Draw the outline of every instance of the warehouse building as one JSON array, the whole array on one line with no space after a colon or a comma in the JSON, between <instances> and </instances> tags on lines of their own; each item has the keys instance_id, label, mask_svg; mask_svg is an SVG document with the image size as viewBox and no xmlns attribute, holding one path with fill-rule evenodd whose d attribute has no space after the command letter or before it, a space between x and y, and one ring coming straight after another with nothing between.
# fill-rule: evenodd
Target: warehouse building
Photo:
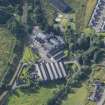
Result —
<instances>
[{"instance_id":1,"label":"warehouse building","mask_svg":"<svg viewBox=\"0 0 105 105\"><path fill-rule=\"evenodd\" d=\"M66 78L67 75L64 64L62 63L64 62L56 62L54 63L38 63L34 65L35 67L35 71L37 74L41 82L42 81L50 81L51 79L51 81L59 79Z\"/></svg>"}]
</instances>

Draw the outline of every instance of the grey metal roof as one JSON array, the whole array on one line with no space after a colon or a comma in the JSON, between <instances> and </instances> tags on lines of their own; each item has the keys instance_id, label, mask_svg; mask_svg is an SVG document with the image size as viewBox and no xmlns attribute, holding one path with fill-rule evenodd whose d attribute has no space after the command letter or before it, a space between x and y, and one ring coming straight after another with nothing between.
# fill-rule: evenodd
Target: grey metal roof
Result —
<instances>
[{"instance_id":1,"label":"grey metal roof","mask_svg":"<svg viewBox=\"0 0 105 105\"><path fill-rule=\"evenodd\" d=\"M42 81L44 78L42 76L40 69L38 64L35 64L35 68L38 72L38 75Z\"/></svg>"},{"instance_id":2,"label":"grey metal roof","mask_svg":"<svg viewBox=\"0 0 105 105\"><path fill-rule=\"evenodd\" d=\"M57 73L55 69L57 68L54 67L54 63L50 63L52 69L56 80L57 79L59 78Z\"/></svg>"},{"instance_id":3,"label":"grey metal roof","mask_svg":"<svg viewBox=\"0 0 105 105\"><path fill-rule=\"evenodd\" d=\"M48 79L43 65L41 62L40 67L45 81L46 80Z\"/></svg>"},{"instance_id":4,"label":"grey metal roof","mask_svg":"<svg viewBox=\"0 0 105 105\"><path fill-rule=\"evenodd\" d=\"M35 64L35 70L36 70L38 75L40 79L40 80L45 81L54 80L64 78L67 76L64 66L62 62L53 62L49 63L39 63Z\"/></svg>"},{"instance_id":5,"label":"grey metal roof","mask_svg":"<svg viewBox=\"0 0 105 105\"><path fill-rule=\"evenodd\" d=\"M46 63L46 66L51 80L54 80L54 78L53 74L51 70L51 68L49 64L50 63Z\"/></svg>"},{"instance_id":6,"label":"grey metal roof","mask_svg":"<svg viewBox=\"0 0 105 105\"><path fill-rule=\"evenodd\" d=\"M62 62L59 62L60 67L64 77L66 77L67 76L64 66Z\"/></svg>"},{"instance_id":7,"label":"grey metal roof","mask_svg":"<svg viewBox=\"0 0 105 105\"><path fill-rule=\"evenodd\" d=\"M59 75L59 78L62 78L63 77L58 64L57 62L55 63L54 63L56 67L56 69Z\"/></svg>"}]
</instances>

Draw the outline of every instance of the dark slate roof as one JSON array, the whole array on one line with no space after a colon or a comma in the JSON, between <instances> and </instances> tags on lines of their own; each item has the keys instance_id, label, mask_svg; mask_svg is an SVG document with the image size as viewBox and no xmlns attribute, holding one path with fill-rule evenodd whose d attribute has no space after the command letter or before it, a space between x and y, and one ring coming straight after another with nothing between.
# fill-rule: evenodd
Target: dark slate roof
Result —
<instances>
[{"instance_id":1,"label":"dark slate roof","mask_svg":"<svg viewBox=\"0 0 105 105\"><path fill-rule=\"evenodd\" d=\"M61 11L65 13L70 11L71 9L71 8L68 4L63 1L65 0L49 0L50 3L56 8Z\"/></svg>"}]
</instances>

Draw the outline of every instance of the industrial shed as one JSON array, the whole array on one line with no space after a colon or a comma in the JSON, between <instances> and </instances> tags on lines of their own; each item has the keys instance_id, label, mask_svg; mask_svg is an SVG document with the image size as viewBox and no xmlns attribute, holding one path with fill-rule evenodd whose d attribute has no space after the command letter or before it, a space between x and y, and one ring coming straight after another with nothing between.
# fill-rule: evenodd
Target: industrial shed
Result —
<instances>
[{"instance_id":1,"label":"industrial shed","mask_svg":"<svg viewBox=\"0 0 105 105\"><path fill-rule=\"evenodd\" d=\"M35 67L35 73L37 70L37 74L41 82L42 81L50 81L60 79L65 78L67 75L64 64L62 63L64 62L56 62L52 63L38 63L34 65Z\"/></svg>"}]
</instances>

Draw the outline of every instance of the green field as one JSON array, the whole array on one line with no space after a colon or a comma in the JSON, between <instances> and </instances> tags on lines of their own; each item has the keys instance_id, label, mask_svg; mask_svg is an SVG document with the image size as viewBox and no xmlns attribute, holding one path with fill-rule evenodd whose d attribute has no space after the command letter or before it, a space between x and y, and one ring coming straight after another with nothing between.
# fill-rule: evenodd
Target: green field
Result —
<instances>
[{"instance_id":1,"label":"green field","mask_svg":"<svg viewBox=\"0 0 105 105\"><path fill-rule=\"evenodd\" d=\"M11 60L13 55L13 49L16 42L15 37L13 37L11 33L6 29L2 28L0 28L0 80L4 75L5 73L8 69L8 64Z\"/></svg>"},{"instance_id":2,"label":"green field","mask_svg":"<svg viewBox=\"0 0 105 105\"><path fill-rule=\"evenodd\" d=\"M52 84L50 85L44 86L42 87L37 91L36 92L27 90L23 92L19 90L16 91L16 93L9 97L8 105L14 105L15 102L15 105L42 105L46 104L46 102L54 96L55 92L56 92L64 85L58 85Z\"/></svg>"},{"instance_id":3,"label":"green field","mask_svg":"<svg viewBox=\"0 0 105 105\"><path fill-rule=\"evenodd\" d=\"M69 94L67 100L63 101L63 104L61 105L85 105L87 99L88 91L85 85L80 88L75 90L76 91L72 94Z\"/></svg>"}]
</instances>

